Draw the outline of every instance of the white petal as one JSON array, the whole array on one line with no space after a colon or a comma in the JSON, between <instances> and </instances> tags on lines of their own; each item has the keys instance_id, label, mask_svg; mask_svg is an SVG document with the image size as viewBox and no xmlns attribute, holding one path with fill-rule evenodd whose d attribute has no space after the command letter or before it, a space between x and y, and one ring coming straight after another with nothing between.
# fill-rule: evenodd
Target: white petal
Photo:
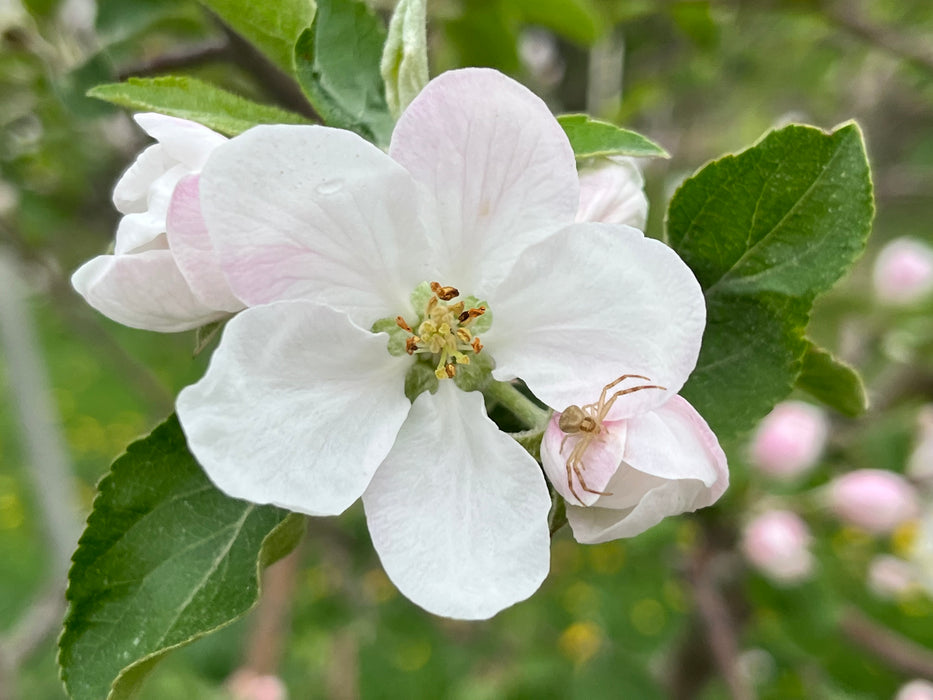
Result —
<instances>
[{"instance_id":1,"label":"white petal","mask_svg":"<svg viewBox=\"0 0 933 700\"><path fill-rule=\"evenodd\" d=\"M113 195L113 201L118 211L125 214L138 213L146 210L148 193L150 187L154 181L166 171L172 164L166 164L166 157L163 147L159 144L153 144L143 151L121 177L115 185Z\"/></svg>"},{"instance_id":2,"label":"white petal","mask_svg":"<svg viewBox=\"0 0 933 700\"><path fill-rule=\"evenodd\" d=\"M165 232L168 209L174 189L181 178L189 173L185 167L176 165L162 173L150 184L147 194L146 209L142 212L128 214L121 219L117 230L114 249L117 254L137 252L151 244L154 239Z\"/></svg>"},{"instance_id":3,"label":"white petal","mask_svg":"<svg viewBox=\"0 0 933 700\"><path fill-rule=\"evenodd\" d=\"M368 333L335 310L306 301L289 301L248 309L231 320L202 380L180 392L176 408L190 448L212 481L228 495L258 503L269 503L312 515L340 514L363 493L372 475L390 449L411 406L403 391L406 362L387 353L387 335Z\"/></svg>"},{"instance_id":4,"label":"white petal","mask_svg":"<svg viewBox=\"0 0 933 700\"><path fill-rule=\"evenodd\" d=\"M549 538L547 520L550 503L544 479L535 461L487 417L481 393L464 393L445 380L436 395L420 394L393 448L362 498L374 545L389 577L406 597L434 614L463 619L484 619L532 594L546 577L549 566Z\"/></svg>"},{"instance_id":5,"label":"white petal","mask_svg":"<svg viewBox=\"0 0 933 700\"><path fill-rule=\"evenodd\" d=\"M628 225L644 231L647 218L648 203L644 190L644 180L640 170L631 158L621 158L611 160L607 159L596 167L582 169L579 175L580 185L580 202L576 220L580 222L597 222Z\"/></svg>"},{"instance_id":6,"label":"white petal","mask_svg":"<svg viewBox=\"0 0 933 700\"><path fill-rule=\"evenodd\" d=\"M204 305L194 296L180 272L169 250L161 249L129 255L101 255L87 262L72 275L72 284L91 306L109 318L129 327L164 332L175 332L189 330L225 317L225 313Z\"/></svg>"},{"instance_id":7,"label":"white petal","mask_svg":"<svg viewBox=\"0 0 933 700\"><path fill-rule=\"evenodd\" d=\"M175 189L168 212L166 226L168 242L180 270L195 295L206 305L215 309L236 312L245 306L234 296L220 267L201 213L197 175L191 175L181 180Z\"/></svg>"},{"instance_id":8,"label":"white petal","mask_svg":"<svg viewBox=\"0 0 933 700\"><path fill-rule=\"evenodd\" d=\"M652 384L667 388L640 390L617 399L609 416L618 419L642 413L661 404L680 390L696 363L705 322L705 303L701 288L689 268L669 247L628 226L587 223L572 225L524 253L501 287L488 297L494 325L482 338L497 365L492 375L501 381L521 377L538 398L557 410L598 401L603 388L621 375L634 374L650 377L650 382L632 378L615 388Z\"/></svg>"},{"instance_id":9,"label":"white petal","mask_svg":"<svg viewBox=\"0 0 933 700\"><path fill-rule=\"evenodd\" d=\"M584 543L595 543L639 534L669 516L692 511L713 504L726 490L729 478L726 458L715 437L699 414L682 397L674 396L668 403L651 413L628 420L628 434L624 461L606 488L613 496L601 496L589 509L568 504L567 515L576 539Z\"/></svg>"},{"instance_id":10,"label":"white petal","mask_svg":"<svg viewBox=\"0 0 933 700\"><path fill-rule=\"evenodd\" d=\"M162 144L168 157L186 167L189 172L196 172L201 170L212 150L227 140L225 137L202 125L192 121L155 113L142 113L134 115L136 122L151 136Z\"/></svg>"},{"instance_id":11,"label":"white petal","mask_svg":"<svg viewBox=\"0 0 933 700\"><path fill-rule=\"evenodd\" d=\"M573 153L565 134L544 103L522 85L493 70L473 68L446 72L431 81L401 116L392 137L390 154L407 168L424 189L427 200L435 203L438 222L437 241L442 247L440 255L447 265L441 283L455 285L468 294L485 295L507 272L522 249L543 239L557 228L572 221L578 205L578 183Z\"/></svg>"},{"instance_id":12,"label":"white petal","mask_svg":"<svg viewBox=\"0 0 933 700\"><path fill-rule=\"evenodd\" d=\"M376 319L408 312L408 297L415 286L432 274L423 267L427 243L418 208L415 184L405 170L376 148L351 132L314 126L267 126L254 128L217 149L205 167L200 180L202 212L233 292L250 306L284 298L309 298L345 311L359 324L368 328Z\"/></svg>"}]
</instances>

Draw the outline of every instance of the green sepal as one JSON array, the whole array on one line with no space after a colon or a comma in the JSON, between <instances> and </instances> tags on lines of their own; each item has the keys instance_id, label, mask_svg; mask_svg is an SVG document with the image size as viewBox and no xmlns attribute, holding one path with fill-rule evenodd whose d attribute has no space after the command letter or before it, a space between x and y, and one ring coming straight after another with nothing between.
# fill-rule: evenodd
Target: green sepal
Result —
<instances>
[{"instance_id":1,"label":"green sepal","mask_svg":"<svg viewBox=\"0 0 933 700\"><path fill-rule=\"evenodd\" d=\"M231 319L227 318L207 324L196 329L195 334L195 347L192 355L196 357L204 351L215 339L219 337L226 323Z\"/></svg>"},{"instance_id":2,"label":"green sepal","mask_svg":"<svg viewBox=\"0 0 933 700\"><path fill-rule=\"evenodd\" d=\"M469 354L470 364L456 364L456 373L453 380L462 391L473 391L482 390L491 379L491 371L495 367L490 354L481 352L480 354Z\"/></svg>"},{"instance_id":3,"label":"green sepal","mask_svg":"<svg viewBox=\"0 0 933 700\"><path fill-rule=\"evenodd\" d=\"M389 354L395 356L407 355L406 346L406 341L409 335L405 330L398 326L395 318L385 318L379 320L374 323L371 329L373 333L387 333L389 337L387 346Z\"/></svg>"},{"instance_id":4,"label":"green sepal","mask_svg":"<svg viewBox=\"0 0 933 700\"><path fill-rule=\"evenodd\" d=\"M567 136L577 159L612 156L655 157L669 158L669 154L661 147L645 137L635 132L618 127L610 123L593 119L585 114L558 115L557 120Z\"/></svg>"},{"instance_id":5,"label":"green sepal","mask_svg":"<svg viewBox=\"0 0 933 700\"><path fill-rule=\"evenodd\" d=\"M407 398L413 403L418 396L425 392L436 393L439 387L439 381L434 373L434 368L421 361L414 361L406 374L404 390Z\"/></svg>"},{"instance_id":6,"label":"green sepal","mask_svg":"<svg viewBox=\"0 0 933 700\"><path fill-rule=\"evenodd\" d=\"M162 76L153 78L129 78L126 82L102 84L90 89L86 95L137 111L152 111L197 122L225 135L234 136L260 124L309 124L309 120L300 115L273 106L256 103L215 86L187 76Z\"/></svg>"},{"instance_id":7,"label":"green sepal","mask_svg":"<svg viewBox=\"0 0 933 700\"><path fill-rule=\"evenodd\" d=\"M856 416L867 410L869 403L867 394L861 378L854 368L832 356L829 352L818 347L810 340L803 359L802 369L797 379L796 386L827 405L848 416Z\"/></svg>"}]
</instances>

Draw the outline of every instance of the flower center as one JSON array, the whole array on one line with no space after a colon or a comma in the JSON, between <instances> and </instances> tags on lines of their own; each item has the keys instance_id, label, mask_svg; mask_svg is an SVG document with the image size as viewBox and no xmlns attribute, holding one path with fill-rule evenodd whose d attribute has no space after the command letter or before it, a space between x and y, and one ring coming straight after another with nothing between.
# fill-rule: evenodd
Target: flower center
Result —
<instances>
[{"instance_id":1,"label":"flower center","mask_svg":"<svg viewBox=\"0 0 933 700\"><path fill-rule=\"evenodd\" d=\"M438 379L455 378L457 365L468 365L471 361L471 355L479 354L483 347L478 336L474 335L477 320L485 315L487 307L474 299L468 298L453 302L461 294L456 288L441 285L437 282L430 282L430 292L419 314L417 323L410 325L401 315L395 319L396 325L408 334L405 340L405 351L410 355L420 355L431 356L435 375ZM416 290L412 300L425 297ZM413 330L412 325L418 329Z\"/></svg>"}]
</instances>

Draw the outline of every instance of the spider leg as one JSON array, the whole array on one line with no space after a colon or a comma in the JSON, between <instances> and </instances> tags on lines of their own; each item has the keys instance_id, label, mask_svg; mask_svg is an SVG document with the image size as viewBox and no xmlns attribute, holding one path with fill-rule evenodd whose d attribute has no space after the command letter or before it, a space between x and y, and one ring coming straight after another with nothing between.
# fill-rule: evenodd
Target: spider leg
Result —
<instances>
[{"instance_id":1,"label":"spider leg","mask_svg":"<svg viewBox=\"0 0 933 700\"><path fill-rule=\"evenodd\" d=\"M600 495L612 495L611 493L597 490L590 488L587 484L584 476L585 466L581 460L593 438L593 434L591 433L584 436L574 447L566 463L568 481L568 485L575 498L583 505L585 505L580 497L575 490L572 477L575 474L582 489L587 492Z\"/></svg>"},{"instance_id":2,"label":"spider leg","mask_svg":"<svg viewBox=\"0 0 933 700\"><path fill-rule=\"evenodd\" d=\"M646 389L653 389L666 390L666 387L655 385L640 385L615 392L601 407L598 417L598 421L601 422L608 414L612 406L619 397L638 391Z\"/></svg>"},{"instance_id":3,"label":"spider leg","mask_svg":"<svg viewBox=\"0 0 933 700\"><path fill-rule=\"evenodd\" d=\"M606 399L606 395L608 391L623 381L632 378L641 379L650 382L650 378L641 375L633 374L624 374L608 384L604 387L601 393L600 398L596 405L601 405Z\"/></svg>"},{"instance_id":4,"label":"spider leg","mask_svg":"<svg viewBox=\"0 0 933 700\"><path fill-rule=\"evenodd\" d=\"M566 433L564 437L562 440L559 451L559 454L562 455L564 450L565 445L570 436L569 432L567 435Z\"/></svg>"}]
</instances>

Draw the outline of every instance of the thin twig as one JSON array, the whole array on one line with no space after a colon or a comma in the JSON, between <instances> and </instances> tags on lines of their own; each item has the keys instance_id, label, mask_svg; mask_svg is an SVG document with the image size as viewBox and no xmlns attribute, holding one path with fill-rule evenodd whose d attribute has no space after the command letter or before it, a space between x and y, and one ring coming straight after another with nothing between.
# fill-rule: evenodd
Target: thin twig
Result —
<instances>
[{"instance_id":1,"label":"thin twig","mask_svg":"<svg viewBox=\"0 0 933 700\"><path fill-rule=\"evenodd\" d=\"M730 695L734 700L752 700L756 697L753 688L738 666L738 632L733 615L718 585L714 572L714 565L717 552L705 546L698 550L690 563L688 575L693 591L693 595L714 662L729 689Z\"/></svg>"},{"instance_id":2,"label":"thin twig","mask_svg":"<svg viewBox=\"0 0 933 700\"><path fill-rule=\"evenodd\" d=\"M121 68L117 76L121 81L133 76L152 76L180 69L189 68L202 65L206 63L232 58L230 43L224 40L210 40L168 52L139 63L129 65Z\"/></svg>"},{"instance_id":3,"label":"thin twig","mask_svg":"<svg viewBox=\"0 0 933 700\"><path fill-rule=\"evenodd\" d=\"M923 42L901 34L892 28L873 24L860 13L852 0L820 4L820 11L824 17L837 27L870 44L900 58L926 73L933 74L933 52L929 51L930 41Z\"/></svg>"},{"instance_id":4,"label":"thin twig","mask_svg":"<svg viewBox=\"0 0 933 700\"><path fill-rule=\"evenodd\" d=\"M876 622L854 608L849 608L844 611L838 627L851 642L872 654L891 668L911 676L927 678L933 678L933 652L898 633Z\"/></svg>"}]
</instances>

